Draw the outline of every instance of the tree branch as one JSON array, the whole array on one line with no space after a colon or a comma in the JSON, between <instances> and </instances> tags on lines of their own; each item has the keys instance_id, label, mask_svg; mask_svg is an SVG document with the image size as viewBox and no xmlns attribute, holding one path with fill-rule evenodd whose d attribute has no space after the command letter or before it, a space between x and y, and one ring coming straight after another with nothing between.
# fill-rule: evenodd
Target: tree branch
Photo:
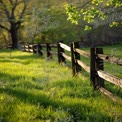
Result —
<instances>
[{"instance_id":1,"label":"tree branch","mask_svg":"<svg viewBox=\"0 0 122 122\"><path fill-rule=\"evenodd\" d=\"M8 28L0 24L0 28L4 29L8 31L10 31Z\"/></svg>"},{"instance_id":2,"label":"tree branch","mask_svg":"<svg viewBox=\"0 0 122 122\"><path fill-rule=\"evenodd\" d=\"M2 3L4 7L3 10L5 12L8 19L10 18L10 14L8 9L7 9L6 5L3 1L3 0L0 1Z\"/></svg>"},{"instance_id":3,"label":"tree branch","mask_svg":"<svg viewBox=\"0 0 122 122\"><path fill-rule=\"evenodd\" d=\"M84 4L81 6L76 8L83 8L93 0L90 0L88 1Z\"/></svg>"},{"instance_id":4,"label":"tree branch","mask_svg":"<svg viewBox=\"0 0 122 122\"><path fill-rule=\"evenodd\" d=\"M18 4L19 5L21 2L22 1L18 2L18 0L16 0L14 3L12 2L13 7L12 10L14 12Z\"/></svg>"},{"instance_id":5,"label":"tree branch","mask_svg":"<svg viewBox=\"0 0 122 122\"><path fill-rule=\"evenodd\" d=\"M21 23L21 19L22 19L24 14L27 7L25 0L23 0L24 6L21 13L20 14L18 22L16 22L16 26L17 24L16 29L18 29L20 27L22 22Z\"/></svg>"},{"instance_id":6,"label":"tree branch","mask_svg":"<svg viewBox=\"0 0 122 122\"><path fill-rule=\"evenodd\" d=\"M23 16L27 6L25 1L23 0L24 6L19 18L20 20Z\"/></svg>"},{"instance_id":7,"label":"tree branch","mask_svg":"<svg viewBox=\"0 0 122 122\"><path fill-rule=\"evenodd\" d=\"M13 1L11 0L9 0L12 5L13 3Z\"/></svg>"}]
</instances>

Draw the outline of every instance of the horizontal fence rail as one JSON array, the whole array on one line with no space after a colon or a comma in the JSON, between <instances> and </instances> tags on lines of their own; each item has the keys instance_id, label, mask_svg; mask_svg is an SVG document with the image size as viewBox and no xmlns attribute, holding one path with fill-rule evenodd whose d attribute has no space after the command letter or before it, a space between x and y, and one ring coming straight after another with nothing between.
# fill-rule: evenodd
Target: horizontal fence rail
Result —
<instances>
[{"instance_id":1,"label":"horizontal fence rail","mask_svg":"<svg viewBox=\"0 0 122 122\"><path fill-rule=\"evenodd\" d=\"M97 72L99 76L100 77L106 80L107 81L108 81L122 88L122 79L119 78L110 74L103 71L97 71Z\"/></svg>"},{"instance_id":2,"label":"horizontal fence rail","mask_svg":"<svg viewBox=\"0 0 122 122\"><path fill-rule=\"evenodd\" d=\"M79 60L77 60L78 64L83 68L84 68L84 70L88 72L89 74L90 72L90 67L86 64L83 62Z\"/></svg>"},{"instance_id":3,"label":"horizontal fence rail","mask_svg":"<svg viewBox=\"0 0 122 122\"><path fill-rule=\"evenodd\" d=\"M68 51L71 51L70 47L65 44L61 43L59 43L60 47Z\"/></svg>"},{"instance_id":4,"label":"horizontal fence rail","mask_svg":"<svg viewBox=\"0 0 122 122\"><path fill-rule=\"evenodd\" d=\"M53 51L52 52L52 48L57 48L57 44L52 44L46 43L48 44L43 44L37 43L39 44L26 44L23 46L22 47L23 49L21 50L28 52L29 52L40 55L41 56L45 55L44 54L45 52L48 58L52 58L52 55L57 55L57 52ZM43 48L46 48L46 51L43 50Z\"/></svg>"},{"instance_id":5,"label":"horizontal fence rail","mask_svg":"<svg viewBox=\"0 0 122 122\"><path fill-rule=\"evenodd\" d=\"M88 58L90 57L90 53L88 53L82 50L76 48L75 51L81 55Z\"/></svg>"},{"instance_id":6,"label":"horizontal fence rail","mask_svg":"<svg viewBox=\"0 0 122 122\"><path fill-rule=\"evenodd\" d=\"M23 51L32 52L35 54L40 54L38 55L42 56L44 55L44 51L43 48L46 48L46 54L48 58L52 58L52 55L56 54L58 58L58 62L61 63L66 64L66 61L70 61L72 65L72 72L73 76L77 74L78 73L82 72L82 68L83 69L90 74L90 81L94 89L98 90L113 100L117 100L118 102L118 98L117 98L110 92L106 89L105 88L104 80L105 80L113 84L122 88L122 79L113 75L109 73L104 71L104 61L108 61L109 62L117 65L122 66L122 58L115 57L104 54L103 53L103 48L90 48L90 49L89 53L85 51L80 49L80 47L79 42L72 42L69 46L63 43L64 42L60 42L57 44L48 44L50 43L44 44L27 44L23 46ZM90 60L90 66L83 62L81 56L85 57ZM58 50L56 51L52 51L52 48L56 48ZM67 54L64 52L66 51L70 52ZM69 55L70 53L70 57Z\"/></svg>"},{"instance_id":7,"label":"horizontal fence rail","mask_svg":"<svg viewBox=\"0 0 122 122\"><path fill-rule=\"evenodd\" d=\"M102 54L98 54L97 56L102 59L109 62L114 64L121 65L122 67L122 58L119 58L115 57Z\"/></svg>"}]
</instances>

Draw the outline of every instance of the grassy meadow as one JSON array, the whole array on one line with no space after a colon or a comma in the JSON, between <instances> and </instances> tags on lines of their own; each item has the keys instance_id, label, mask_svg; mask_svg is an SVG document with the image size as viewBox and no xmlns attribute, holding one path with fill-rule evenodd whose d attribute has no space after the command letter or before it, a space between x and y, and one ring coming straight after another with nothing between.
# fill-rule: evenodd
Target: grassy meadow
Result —
<instances>
[{"instance_id":1,"label":"grassy meadow","mask_svg":"<svg viewBox=\"0 0 122 122\"><path fill-rule=\"evenodd\" d=\"M117 122L122 121L122 104L114 102L99 92L94 90L90 85L89 77L85 77L85 75L80 74L76 77L72 77L72 72L70 68L59 65L56 58L49 60L44 57L39 57L38 55L34 55L30 53L8 50L0 50L0 122ZM112 90L119 90L116 87ZM119 92L121 94L121 88Z\"/></svg>"}]
</instances>

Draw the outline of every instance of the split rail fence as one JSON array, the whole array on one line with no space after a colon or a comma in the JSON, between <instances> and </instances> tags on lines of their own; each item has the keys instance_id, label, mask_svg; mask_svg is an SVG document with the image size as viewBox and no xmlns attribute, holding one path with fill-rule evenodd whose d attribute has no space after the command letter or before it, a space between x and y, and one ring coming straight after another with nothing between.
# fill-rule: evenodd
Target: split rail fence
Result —
<instances>
[{"instance_id":1,"label":"split rail fence","mask_svg":"<svg viewBox=\"0 0 122 122\"><path fill-rule=\"evenodd\" d=\"M103 48L90 48L90 49L89 53L85 51L80 49L80 45L79 42L74 42L70 44L70 46L67 45L61 42L57 43L59 44L48 44L50 43L44 44L30 44L23 46L23 51L32 52L41 56L45 54L44 53L43 48L46 48L46 54L48 58L52 58L52 55L55 54L56 54L58 58L58 62L66 64L66 62L67 60L71 62L72 66L72 73L74 77L77 73L78 73L82 72L82 68L83 69L90 74L90 80L93 87L93 88L98 90L113 100L116 101L117 99L113 94L106 89L105 90L105 86L104 82L105 80L113 84L122 88L122 79L113 75L109 73L104 71L104 61L107 61L114 64L122 66L122 58L115 57L103 54ZM90 59L90 66L87 65L87 64L82 61L82 57L80 56L83 56ZM57 52L52 51L52 48L57 48ZM68 51L70 55L70 56L65 53L65 51Z\"/></svg>"}]
</instances>

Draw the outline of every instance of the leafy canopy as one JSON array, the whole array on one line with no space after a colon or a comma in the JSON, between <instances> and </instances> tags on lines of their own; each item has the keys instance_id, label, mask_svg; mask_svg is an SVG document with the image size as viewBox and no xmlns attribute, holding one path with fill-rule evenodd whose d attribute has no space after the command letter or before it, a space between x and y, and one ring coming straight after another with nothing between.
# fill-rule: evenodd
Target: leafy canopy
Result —
<instances>
[{"instance_id":1,"label":"leafy canopy","mask_svg":"<svg viewBox=\"0 0 122 122\"><path fill-rule=\"evenodd\" d=\"M114 12L119 10L120 11L121 11L122 3L122 1L120 0L107 0L109 1L103 0L90 0L83 4L82 2L82 6L80 12L76 7L75 5L65 4L65 7L66 13L68 16L67 20L68 20L75 24L79 24L78 23L81 18L87 23L85 27L85 30L91 30L92 28L92 23L94 23L96 18L98 18L102 20L104 20L110 16L111 16L112 12L107 12L103 10L108 8L109 11L109 8L113 8ZM109 23L109 25L110 27L117 26L120 24L122 24L120 20L118 21L113 21Z\"/></svg>"}]
</instances>

